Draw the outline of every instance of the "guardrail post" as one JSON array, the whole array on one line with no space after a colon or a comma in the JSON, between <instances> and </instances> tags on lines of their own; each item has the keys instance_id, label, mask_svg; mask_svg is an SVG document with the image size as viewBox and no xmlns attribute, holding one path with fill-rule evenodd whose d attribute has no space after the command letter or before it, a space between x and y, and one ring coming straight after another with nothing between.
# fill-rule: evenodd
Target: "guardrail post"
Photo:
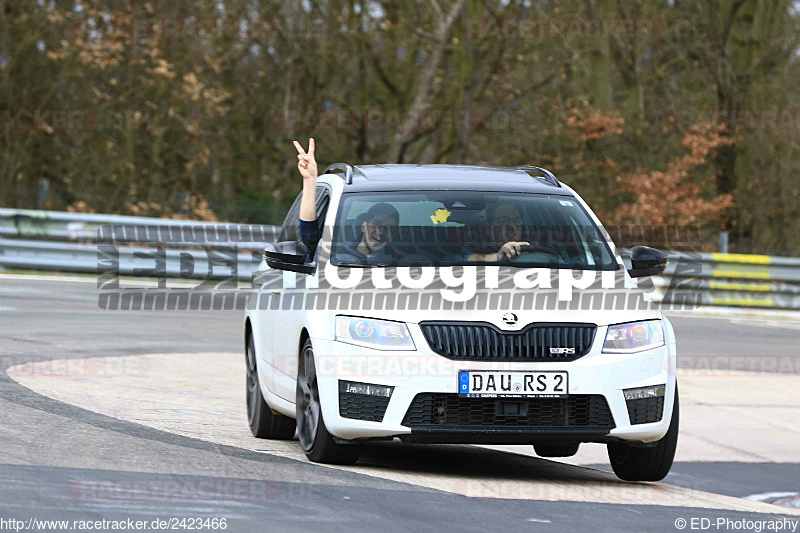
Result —
<instances>
[{"instance_id":1,"label":"guardrail post","mask_svg":"<svg viewBox=\"0 0 800 533\"><path fill-rule=\"evenodd\" d=\"M39 188L37 201L38 209L44 209L46 204L49 193L50 186L50 182L48 178L41 178L39 181Z\"/></svg>"},{"instance_id":2,"label":"guardrail post","mask_svg":"<svg viewBox=\"0 0 800 533\"><path fill-rule=\"evenodd\" d=\"M729 240L728 238L729 236L727 231L720 231L720 253L728 253L728 246Z\"/></svg>"}]
</instances>

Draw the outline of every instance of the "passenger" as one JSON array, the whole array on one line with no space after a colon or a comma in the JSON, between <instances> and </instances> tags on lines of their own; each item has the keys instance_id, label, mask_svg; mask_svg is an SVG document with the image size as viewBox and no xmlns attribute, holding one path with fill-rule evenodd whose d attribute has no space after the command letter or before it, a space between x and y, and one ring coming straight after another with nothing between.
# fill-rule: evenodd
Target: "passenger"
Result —
<instances>
[{"instance_id":1,"label":"passenger","mask_svg":"<svg viewBox=\"0 0 800 533\"><path fill-rule=\"evenodd\" d=\"M344 244L344 250L336 255L338 261L344 263L354 263L375 265L391 263L396 254L396 250L392 245L393 234L399 223L399 212L389 203L379 203L372 206L367 212L361 225L361 237L357 243ZM309 253L313 256L321 236L316 211L316 192L318 172L315 157L315 140L310 138L308 152L295 140L294 145L298 152L298 168L303 179L303 189L299 217L299 231L301 240L309 250Z\"/></svg>"}]
</instances>

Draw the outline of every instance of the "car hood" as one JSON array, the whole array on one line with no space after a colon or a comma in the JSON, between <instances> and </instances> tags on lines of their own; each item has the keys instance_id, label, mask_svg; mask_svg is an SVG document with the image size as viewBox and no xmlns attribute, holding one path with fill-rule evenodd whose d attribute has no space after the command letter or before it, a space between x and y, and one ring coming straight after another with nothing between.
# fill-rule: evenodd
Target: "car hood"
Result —
<instances>
[{"instance_id":1,"label":"car hood","mask_svg":"<svg viewBox=\"0 0 800 533\"><path fill-rule=\"evenodd\" d=\"M352 313L344 311L339 314L354 314L359 316L411 323L419 323L429 321L462 321L490 323L502 330L513 331L519 330L532 323L580 323L595 324L599 326L652 319L661 319L661 314L657 310L651 311L623 310L601 311L579 310L575 311L565 310L519 310L511 307L506 309L462 310L375 310ZM506 317L507 313L513 313L514 317ZM509 324L516 319L515 325Z\"/></svg>"}]
</instances>

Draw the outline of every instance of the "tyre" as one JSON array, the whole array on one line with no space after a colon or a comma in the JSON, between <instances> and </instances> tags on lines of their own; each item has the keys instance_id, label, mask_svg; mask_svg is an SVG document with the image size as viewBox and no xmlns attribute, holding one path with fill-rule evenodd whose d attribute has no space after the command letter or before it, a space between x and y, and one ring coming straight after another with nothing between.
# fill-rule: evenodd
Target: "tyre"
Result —
<instances>
[{"instance_id":1,"label":"tyre","mask_svg":"<svg viewBox=\"0 0 800 533\"><path fill-rule=\"evenodd\" d=\"M263 397L260 386L257 369L257 361L252 333L248 333L245 352L247 372L246 379L246 398L248 422L251 431L254 436L260 438L288 440L294 436L295 428L295 421L289 417L277 413L273 413Z\"/></svg>"},{"instance_id":2,"label":"tyre","mask_svg":"<svg viewBox=\"0 0 800 533\"><path fill-rule=\"evenodd\" d=\"M301 351L298 370L296 400L297 416L296 420L298 436L302 447L308 459L314 462L334 464L354 464L358 459L363 448L363 443L351 443L343 444L336 441L326 428L320 404L313 349L310 340L306 340Z\"/></svg>"},{"instance_id":3,"label":"tyre","mask_svg":"<svg viewBox=\"0 0 800 533\"><path fill-rule=\"evenodd\" d=\"M541 457L570 457L575 455L579 449L580 443L573 443L561 444L557 443L551 444L538 444L534 444L534 449L537 455Z\"/></svg>"},{"instance_id":4,"label":"tyre","mask_svg":"<svg viewBox=\"0 0 800 533\"><path fill-rule=\"evenodd\" d=\"M618 443L608 444L608 453L612 468L619 478L628 481L660 481L668 474L672 465L677 445L679 422L679 404L677 386L670 426L665 436L657 442L654 447L634 447L624 443Z\"/></svg>"}]
</instances>

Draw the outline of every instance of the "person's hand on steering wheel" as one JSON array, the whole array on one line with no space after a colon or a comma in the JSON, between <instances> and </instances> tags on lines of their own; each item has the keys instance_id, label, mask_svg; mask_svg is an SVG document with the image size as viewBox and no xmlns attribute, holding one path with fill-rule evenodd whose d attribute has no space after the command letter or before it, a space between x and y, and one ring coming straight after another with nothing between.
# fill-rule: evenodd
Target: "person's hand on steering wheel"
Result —
<instances>
[{"instance_id":1,"label":"person's hand on steering wheel","mask_svg":"<svg viewBox=\"0 0 800 533\"><path fill-rule=\"evenodd\" d=\"M523 241L510 241L501 246L496 255L496 260L501 261L505 258L511 260L521 254L529 252L530 251L522 247L530 247L530 243Z\"/></svg>"}]
</instances>

